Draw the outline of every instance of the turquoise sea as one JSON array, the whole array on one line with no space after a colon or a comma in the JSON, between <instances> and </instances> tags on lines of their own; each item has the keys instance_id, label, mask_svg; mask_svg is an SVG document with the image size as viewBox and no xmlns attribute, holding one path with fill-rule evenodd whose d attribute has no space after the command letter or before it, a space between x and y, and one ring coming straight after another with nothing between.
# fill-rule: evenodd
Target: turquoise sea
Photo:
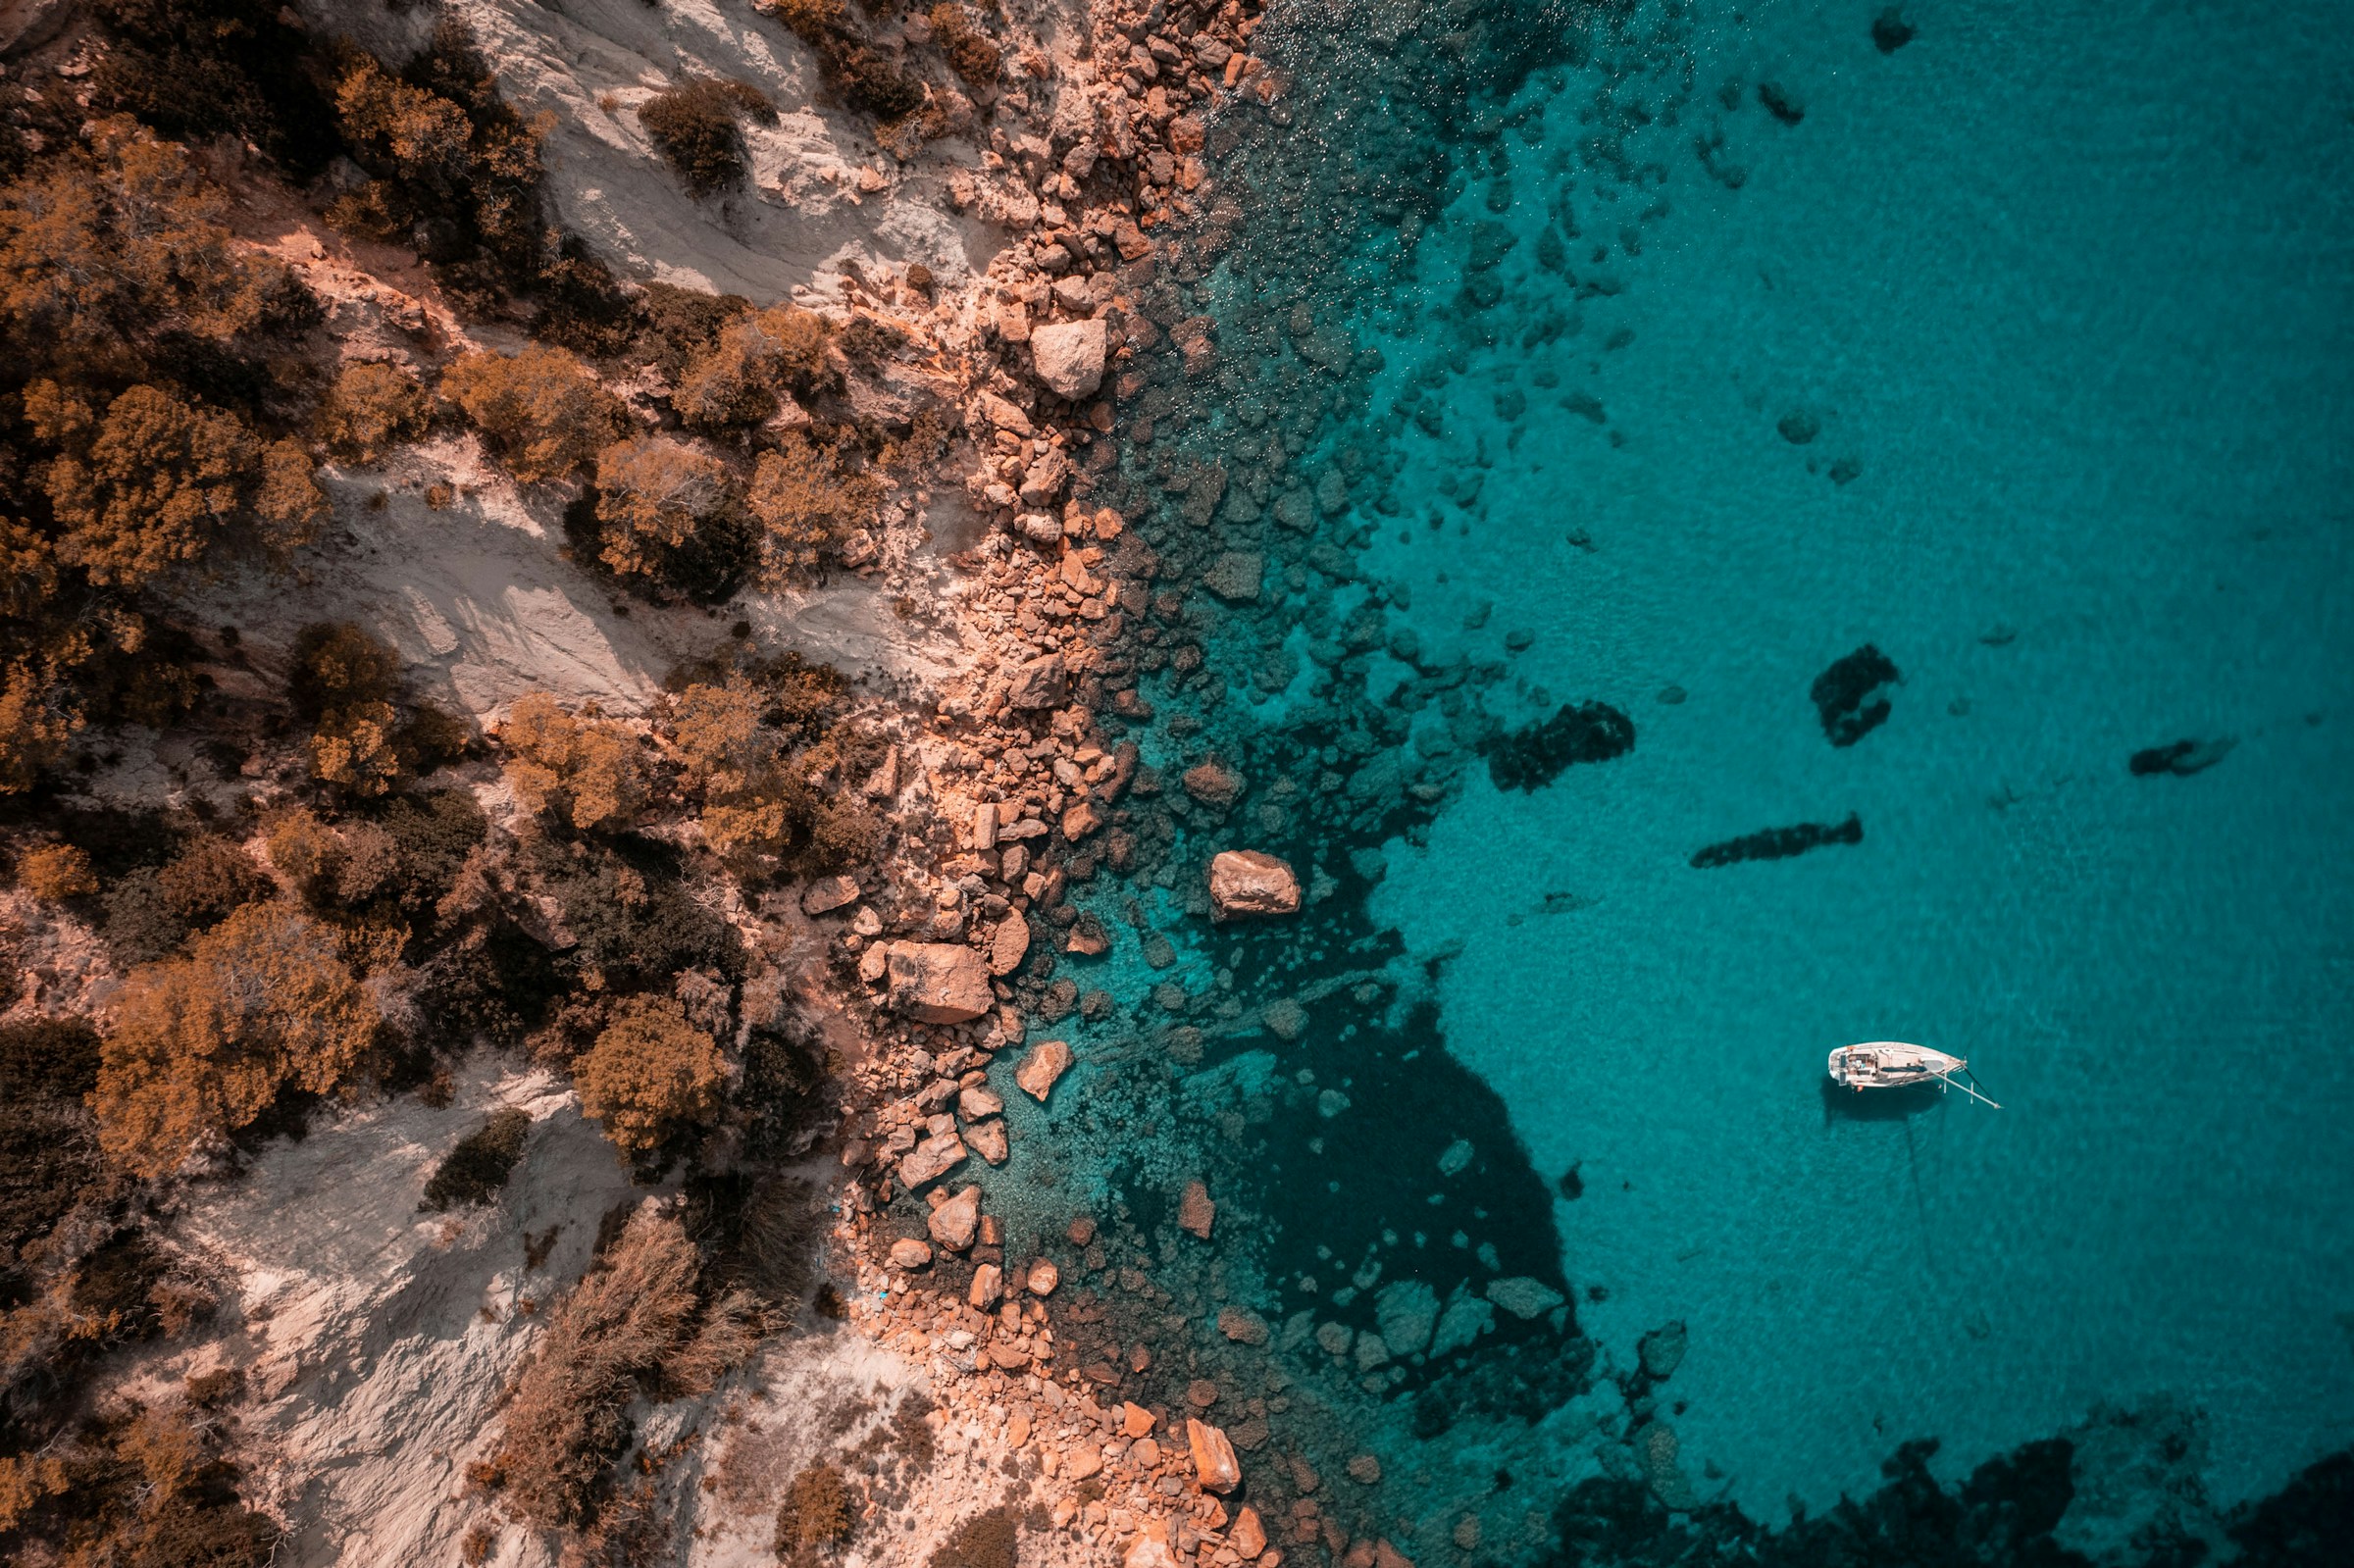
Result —
<instances>
[{"instance_id":1,"label":"turquoise sea","mask_svg":"<svg viewBox=\"0 0 2354 1568\"><path fill-rule=\"evenodd\" d=\"M1262 1312L1300 1400L1389 1460L1380 1505L1422 1562L1820 1560L1803 1522L1874 1495L1842 1542L1927 1531L1894 1560L2258 1560L2247 1519L2304 1519L2283 1560L2345 1561L2354 1527L2354 31L2341 5L1916 1L1511 5L1299 9L1267 38L1300 86L1235 141L1215 233L1156 284L1155 320L1217 325L1218 369L1158 370L1121 482L1169 580L1264 558L1263 593L1194 592L1143 665L1160 874L1082 894L1119 939L1077 983L1109 987L1121 1010L1079 1031L1085 1138L1046 1174L1138 1205L1195 1170L1241 1202L1254 1239L1210 1287ZM1848 1096L1823 1076L1832 1046L1913 1039L1967 1057L1999 1110L1950 1095ZM1311 893L1296 926L1212 928L1191 867L1240 845L1290 855ZM1136 1082L1139 1040L1169 1047L1173 1125ZM1207 756L1245 777L1232 804L1176 784ZM1881 662L1847 717L1833 669Z\"/></svg>"},{"instance_id":2,"label":"turquoise sea","mask_svg":"<svg viewBox=\"0 0 2354 1568\"><path fill-rule=\"evenodd\" d=\"M1749 177L1728 190L1694 159L1669 160L1638 256L1611 243L1613 293L1571 305L1573 336L1475 351L1444 387L1443 435L1407 434L1401 521L1363 558L1373 577L1406 582L1423 649L1495 655L1510 629L1536 633L1512 670L1561 700L1603 698L1635 719L1634 750L1523 794L1477 776L1390 872L1374 907L1417 953L1461 944L1438 991L1449 1049L1502 1094L1540 1173L1581 1168L1585 1196L1558 1215L1570 1274L1612 1287L1585 1319L1607 1344L1677 1317L1691 1328L1679 1436L1754 1508L1863 1490L1893 1438L1934 1432L1954 1468L2079 1419L2094 1402L2171 1393L2208 1413L2217 1492L2244 1497L2354 1434L2354 53L2336 6L1911 6L1919 36L1884 56L1855 4L1752 6L1745 25L1695 16L1698 97ZM2004 1110L1939 1102L1914 1116L1857 1121L1817 1093L1829 1045L1890 1037L1967 1054ZM1520 236L1496 273L1533 310L1568 291L1534 257L1566 177L1508 131L1510 210L1493 215L1477 180L1449 209L1416 272L1443 300L1457 282L1452 237L1487 220ZM1849 748L1829 745L1808 696L1817 673L1868 642L1903 671L1887 722ZM1693 870L1694 849L1760 829L1853 814L1865 837L1783 861ZM2130 753L2187 736L2238 742L2207 772L2135 778ZM1426 358L1427 310L1368 322L1401 385ZM1572 197L1583 262L1638 201ZM1804 103L1784 126L1755 99L1766 79ZM1485 481L1467 510L1437 491L1467 468ZM1776 430L1792 414L1819 427L1805 446ZM1546 126L1589 89L1571 73Z\"/></svg>"}]
</instances>

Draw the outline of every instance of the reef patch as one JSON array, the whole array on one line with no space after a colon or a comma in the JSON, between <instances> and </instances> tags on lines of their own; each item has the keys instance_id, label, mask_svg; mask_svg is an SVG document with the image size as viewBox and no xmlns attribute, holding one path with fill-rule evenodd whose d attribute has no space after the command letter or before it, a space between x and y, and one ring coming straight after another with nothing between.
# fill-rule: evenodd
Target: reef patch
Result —
<instances>
[{"instance_id":1,"label":"reef patch","mask_svg":"<svg viewBox=\"0 0 2354 1568\"><path fill-rule=\"evenodd\" d=\"M2226 736L2214 740L2180 739L2165 745L2138 750L2128 758L2128 770L2135 778L2164 774L2185 777L2204 771L2220 762L2236 744L2235 737Z\"/></svg>"},{"instance_id":2,"label":"reef patch","mask_svg":"<svg viewBox=\"0 0 2354 1568\"><path fill-rule=\"evenodd\" d=\"M1488 760L1491 777L1498 788L1530 791L1550 783L1567 767L1579 763L1607 761L1632 750L1636 736L1632 718L1607 703L1593 701L1564 705L1549 719L1490 738L1481 748Z\"/></svg>"},{"instance_id":3,"label":"reef patch","mask_svg":"<svg viewBox=\"0 0 2354 1568\"><path fill-rule=\"evenodd\" d=\"M1852 813L1838 825L1803 823L1787 827L1765 830L1703 847L1692 855L1690 863L1695 869L1712 869L1744 861L1785 859L1827 844L1853 844L1862 842L1863 831L1859 815Z\"/></svg>"},{"instance_id":4,"label":"reef patch","mask_svg":"<svg viewBox=\"0 0 2354 1568\"><path fill-rule=\"evenodd\" d=\"M1903 681L1897 666L1874 645L1868 643L1833 663L1817 678L1809 691L1827 738L1834 747L1850 747L1888 719L1893 708L1886 688Z\"/></svg>"}]
</instances>

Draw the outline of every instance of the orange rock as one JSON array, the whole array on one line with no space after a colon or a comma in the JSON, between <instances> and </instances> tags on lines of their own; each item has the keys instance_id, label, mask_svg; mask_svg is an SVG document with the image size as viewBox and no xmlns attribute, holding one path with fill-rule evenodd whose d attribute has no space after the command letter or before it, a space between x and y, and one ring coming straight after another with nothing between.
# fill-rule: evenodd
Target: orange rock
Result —
<instances>
[{"instance_id":1,"label":"orange rock","mask_svg":"<svg viewBox=\"0 0 2354 1568\"><path fill-rule=\"evenodd\" d=\"M1143 1438L1153 1431L1155 1423L1153 1417L1150 1411L1132 1402L1121 1404L1120 1411L1124 1434L1131 1439Z\"/></svg>"},{"instance_id":2,"label":"orange rock","mask_svg":"<svg viewBox=\"0 0 2354 1568\"><path fill-rule=\"evenodd\" d=\"M1233 1445L1222 1430L1189 1417L1187 1424L1187 1433L1198 1479L1203 1490L1218 1492L1230 1492L1241 1483L1241 1473Z\"/></svg>"},{"instance_id":3,"label":"orange rock","mask_svg":"<svg viewBox=\"0 0 2354 1568\"><path fill-rule=\"evenodd\" d=\"M1202 1181L1189 1182L1181 1195L1178 1220L1181 1229L1204 1240L1209 1239L1215 1215L1215 1206Z\"/></svg>"},{"instance_id":4,"label":"orange rock","mask_svg":"<svg viewBox=\"0 0 2354 1568\"><path fill-rule=\"evenodd\" d=\"M1244 1506L1237 1515L1232 1529L1228 1535L1228 1543L1246 1560L1255 1560L1267 1547L1267 1539L1261 1519L1254 1507Z\"/></svg>"}]
</instances>

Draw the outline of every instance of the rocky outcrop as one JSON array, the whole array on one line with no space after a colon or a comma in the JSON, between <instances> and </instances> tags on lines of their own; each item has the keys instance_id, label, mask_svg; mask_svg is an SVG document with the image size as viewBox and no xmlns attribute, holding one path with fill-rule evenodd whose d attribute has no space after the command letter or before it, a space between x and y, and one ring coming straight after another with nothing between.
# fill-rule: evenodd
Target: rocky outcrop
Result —
<instances>
[{"instance_id":1,"label":"rocky outcrop","mask_svg":"<svg viewBox=\"0 0 2354 1568\"><path fill-rule=\"evenodd\" d=\"M979 951L961 944L895 941L886 949L890 1003L900 1015L926 1024L957 1024L980 1018L995 1005L988 967Z\"/></svg>"},{"instance_id":2,"label":"rocky outcrop","mask_svg":"<svg viewBox=\"0 0 2354 1568\"><path fill-rule=\"evenodd\" d=\"M1209 868L1208 881L1214 918L1221 921L1238 918L1296 915L1302 904L1299 881L1288 863L1275 856L1253 850L1223 851L1214 857Z\"/></svg>"},{"instance_id":3,"label":"rocky outcrop","mask_svg":"<svg viewBox=\"0 0 2354 1568\"><path fill-rule=\"evenodd\" d=\"M1834 826L1807 823L1763 831L1706 846L1692 855L1690 864L1697 869L1710 869L1744 861L1788 858L1826 844L1859 844L1864 836L1859 815L1852 814L1843 822Z\"/></svg>"},{"instance_id":4,"label":"rocky outcrop","mask_svg":"<svg viewBox=\"0 0 2354 1568\"><path fill-rule=\"evenodd\" d=\"M1898 668L1872 644L1867 644L1830 665L1813 683L1810 693L1826 736L1834 747L1851 746L1887 720L1893 708L1886 688L1902 682Z\"/></svg>"}]
</instances>

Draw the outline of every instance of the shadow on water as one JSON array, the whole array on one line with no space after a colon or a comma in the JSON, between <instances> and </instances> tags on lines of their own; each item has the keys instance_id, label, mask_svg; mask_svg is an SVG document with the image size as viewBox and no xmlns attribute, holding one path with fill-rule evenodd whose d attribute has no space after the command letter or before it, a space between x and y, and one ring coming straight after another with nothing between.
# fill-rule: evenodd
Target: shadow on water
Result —
<instances>
[{"instance_id":1,"label":"shadow on water","mask_svg":"<svg viewBox=\"0 0 2354 1568\"><path fill-rule=\"evenodd\" d=\"M1935 1085L1918 1085L1859 1091L1834 1083L1827 1075L1817 1081L1826 1126L1842 1122L1887 1123L1904 1122L1936 1108L1951 1091Z\"/></svg>"}]
</instances>

